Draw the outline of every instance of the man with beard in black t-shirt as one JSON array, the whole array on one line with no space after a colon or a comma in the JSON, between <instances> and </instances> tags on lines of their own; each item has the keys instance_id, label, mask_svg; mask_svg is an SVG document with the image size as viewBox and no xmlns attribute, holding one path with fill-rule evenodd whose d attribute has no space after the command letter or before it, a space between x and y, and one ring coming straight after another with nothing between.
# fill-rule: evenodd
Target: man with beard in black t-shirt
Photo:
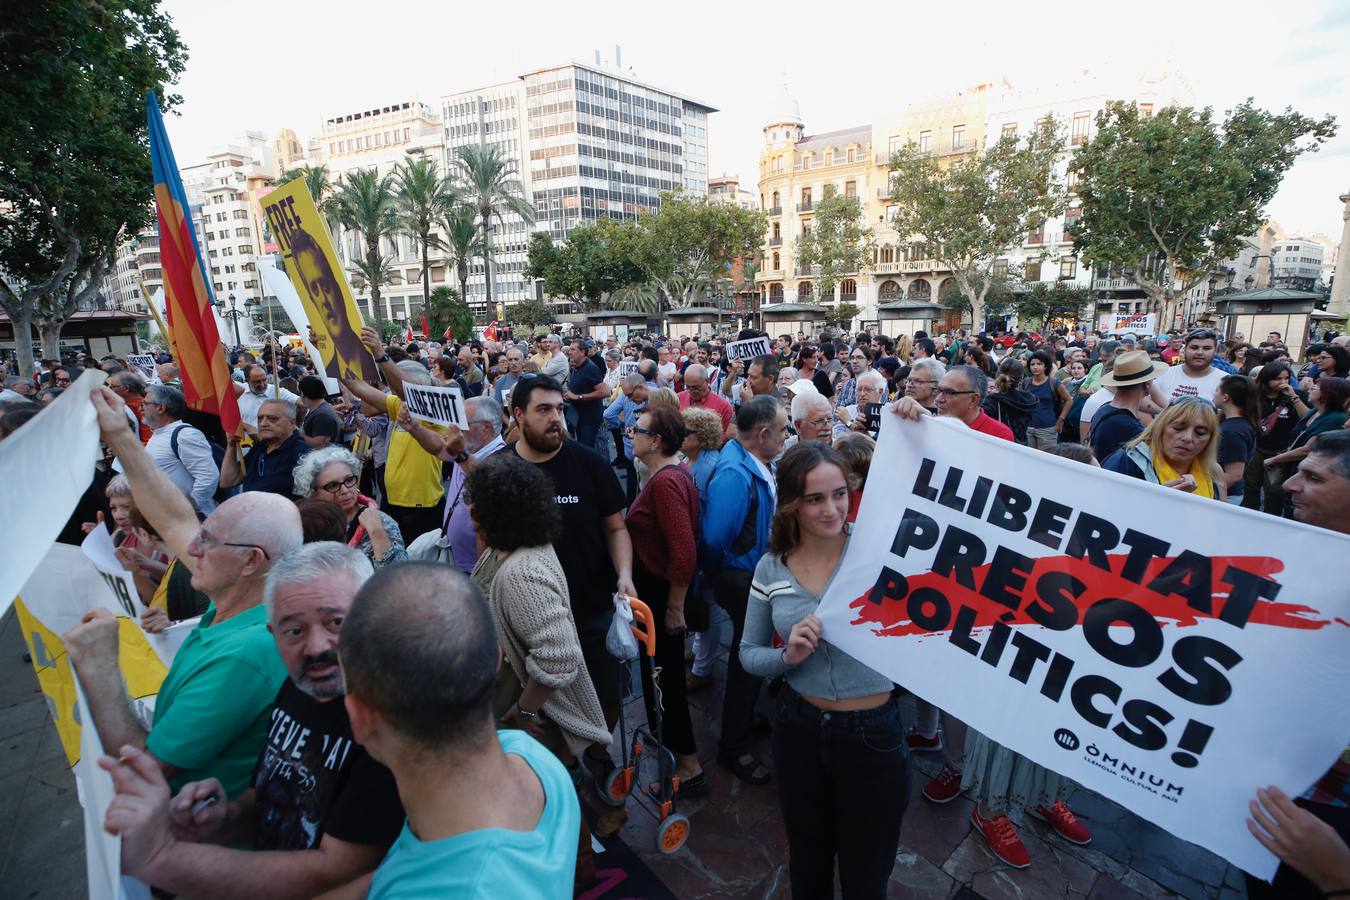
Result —
<instances>
[{"instance_id":1,"label":"man with beard in black t-shirt","mask_svg":"<svg viewBox=\"0 0 1350 900\"><path fill-rule=\"evenodd\" d=\"M275 563L268 573L264 590L270 628L289 675L279 692L252 789L229 801L217 779L189 783L173 798L155 760L131 747L122 748L124 763L104 756L99 763L112 774L117 794L108 811L104 827L122 837L122 870L168 892L196 897L247 897L251 900L315 895L357 879L375 868L401 830L405 817L392 774L353 741L337 654L339 630L357 590L374 571L364 554L336 542L308 543Z\"/></svg>"},{"instance_id":2,"label":"man with beard in black t-shirt","mask_svg":"<svg viewBox=\"0 0 1350 900\"><path fill-rule=\"evenodd\" d=\"M619 661L606 651L605 638L613 613L612 596L615 591L637 597L632 581L632 548L623 515L626 497L609 463L597 452L565 437L563 387L547 376L525 374L513 389L510 413L519 426L520 439L501 452L511 452L538 466L552 479L563 524L562 534L553 544L566 576L572 609L585 662L611 730L617 720L620 695ZM604 746L591 747L584 757L599 786L613 765Z\"/></svg>"}]
</instances>

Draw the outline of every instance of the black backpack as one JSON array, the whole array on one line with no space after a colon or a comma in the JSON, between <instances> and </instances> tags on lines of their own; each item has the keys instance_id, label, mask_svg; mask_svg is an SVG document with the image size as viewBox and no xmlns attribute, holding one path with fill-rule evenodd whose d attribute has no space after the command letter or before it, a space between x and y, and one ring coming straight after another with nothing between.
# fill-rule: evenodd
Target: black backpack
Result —
<instances>
[{"instance_id":1,"label":"black backpack","mask_svg":"<svg viewBox=\"0 0 1350 900\"><path fill-rule=\"evenodd\" d=\"M223 464L225 448L216 442L212 441L203 434L212 453L212 457L219 473ZM181 422L179 427L174 429L170 437L171 450L175 458L182 463L179 447L179 432L185 427L193 427ZM236 492L235 488L218 488L212 499L219 504Z\"/></svg>"}]
</instances>

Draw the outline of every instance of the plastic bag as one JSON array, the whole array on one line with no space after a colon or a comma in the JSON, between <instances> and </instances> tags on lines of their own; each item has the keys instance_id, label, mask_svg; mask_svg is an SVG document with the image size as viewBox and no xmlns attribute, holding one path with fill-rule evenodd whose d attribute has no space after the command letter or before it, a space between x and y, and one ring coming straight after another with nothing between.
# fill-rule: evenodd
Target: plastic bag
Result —
<instances>
[{"instance_id":1,"label":"plastic bag","mask_svg":"<svg viewBox=\"0 0 1350 900\"><path fill-rule=\"evenodd\" d=\"M638 656L639 650L637 640L632 631L633 615L627 597L616 593L613 598L615 610L606 638L606 647L609 653L620 660L632 660Z\"/></svg>"}]
</instances>

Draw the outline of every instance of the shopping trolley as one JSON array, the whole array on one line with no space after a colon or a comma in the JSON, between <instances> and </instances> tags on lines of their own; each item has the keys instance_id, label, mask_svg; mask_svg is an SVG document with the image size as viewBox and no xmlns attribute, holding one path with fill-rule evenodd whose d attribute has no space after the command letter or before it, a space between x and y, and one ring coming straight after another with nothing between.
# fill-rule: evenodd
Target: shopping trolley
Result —
<instances>
[{"instance_id":1,"label":"shopping trolley","mask_svg":"<svg viewBox=\"0 0 1350 900\"><path fill-rule=\"evenodd\" d=\"M683 846L689 834L690 822L686 816L675 811L675 794L679 787L675 756L662 742L662 702L660 684L661 669L655 665L656 627L650 608L636 597L625 597L632 611L633 622L631 629L638 642L640 652L652 659L655 721L649 722L647 728L633 728L630 739L624 713L624 704L634 696L630 692L622 698L618 722L622 762L608 776L599 794L603 802L614 807L623 807L631 794L642 809L659 821L655 844L661 853L673 854ZM626 693L633 683L631 660L619 660ZM675 673L675 677L683 677L683 671Z\"/></svg>"}]
</instances>

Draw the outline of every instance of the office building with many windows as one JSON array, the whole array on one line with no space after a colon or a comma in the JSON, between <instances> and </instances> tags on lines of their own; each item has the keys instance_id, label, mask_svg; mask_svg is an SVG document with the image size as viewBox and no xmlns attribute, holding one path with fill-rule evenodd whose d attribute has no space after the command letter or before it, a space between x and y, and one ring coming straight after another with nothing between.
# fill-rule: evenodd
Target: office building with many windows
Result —
<instances>
[{"instance_id":1,"label":"office building with many windows","mask_svg":"<svg viewBox=\"0 0 1350 900\"><path fill-rule=\"evenodd\" d=\"M543 231L562 241L574 226L603 217L634 219L642 212L658 209L661 192L678 191L704 196L708 188L708 115L716 110L709 105L638 80L630 71L574 62L529 72L512 81L447 95L441 99L446 159L453 159L456 148L472 142L496 145L515 164L524 194L535 208L536 221L532 226L510 212L493 224L493 298L507 304L526 298L534 288L523 278L530 232ZM470 306L481 306L485 298L485 278L480 262L474 261L468 286Z\"/></svg>"}]
</instances>

